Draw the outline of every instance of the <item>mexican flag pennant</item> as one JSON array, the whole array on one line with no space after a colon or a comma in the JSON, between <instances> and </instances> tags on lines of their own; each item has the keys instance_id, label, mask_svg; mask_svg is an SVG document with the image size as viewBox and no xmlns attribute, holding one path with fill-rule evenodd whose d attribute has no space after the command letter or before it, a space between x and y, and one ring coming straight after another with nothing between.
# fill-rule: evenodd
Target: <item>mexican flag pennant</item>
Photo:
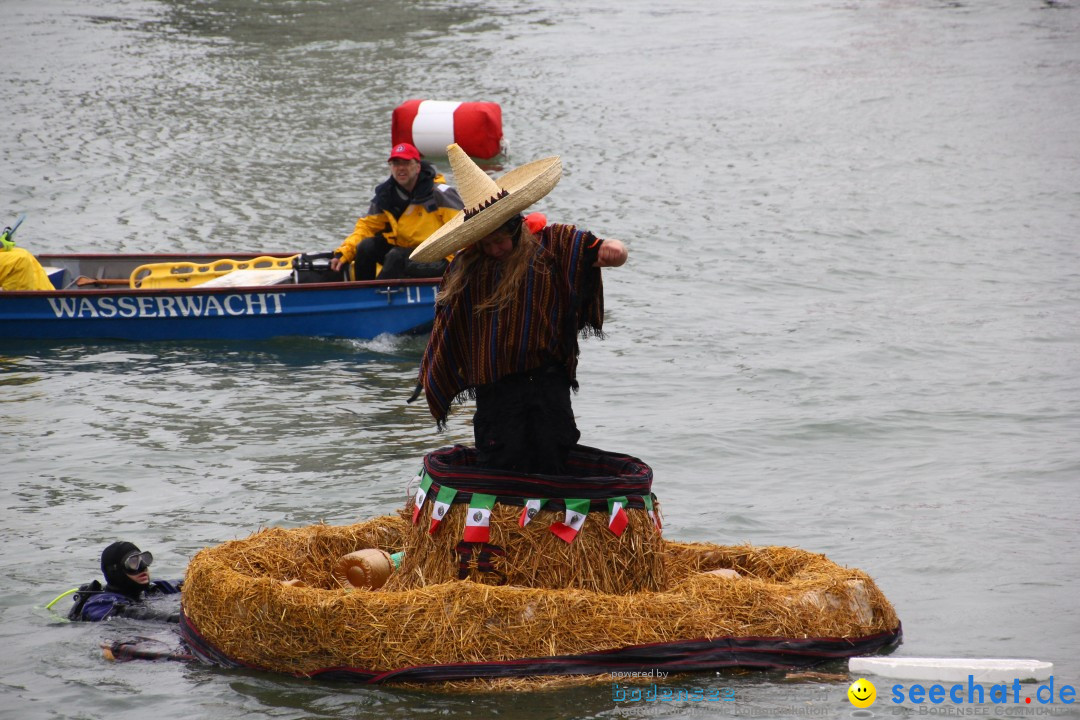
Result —
<instances>
[{"instance_id":1,"label":"mexican flag pennant","mask_svg":"<svg viewBox=\"0 0 1080 720\"><path fill-rule=\"evenodd\" d=\"M472 543L487 543L490 538L490 519L491 511L496 500L496 496L487 494L473 493L469 505L463 537L464 541Z\"/></svg>"},{"instance_id":2,"label":"mexican flag pennant","mask_svg":"<svg viewBox=\"0 0 1080 720\"><path fill-rule=\"evenodd\" d=\"M522 512L519 517L519 527L525 527L546 503L548 499L528 499Z\"/></svg>"},{"instance_id":3,"label":"mexican flag pennant","mask_svg":"<svg viewBox=\"0 0 1080 720\"><path fill-rule=\"evenodd\" d=\"M567 543L572 542L582 527L588 515L591 502L587 499L565 499L566 511L564 521L551 524L550 530Z\"/></svg>"},{"instance_id":4,"label":"mexican flag pennant","mask_svg":"<svg viewBox=\"0 0 1080 720\"><path fill-rule=\"evenodd\" d=\"M412 524L417 524L421 510L433 481L430 475L422 471L422 477L414 499L414 510L412 518Z\"/></svg>"},{"instance_id":5,"label":"mexican flag pennant","mask_svg":"<svg viewBox=\"0 0 1080 720\"><path fill-rule=\"evenodd\" d=\"M653 522L658 532L662 532L662 524L659 513L654 508L653 500L651 495L645 495L647 496L642 496L648 515Z\"/></svg>"},{"instance_id":6,"label":"mexican flag pennant","mask_svg":"<svg viewBox=\"0 0 1080 720\"><path fill-rule=\"evenodd\" d=\"M617 536L621 536L628 524L628 516L626 512L626 507L629 500L625 497L618 497L608 499L609 516L608 529Z\"/></svg>"},{"instance_id":7,"label":"mexican flag pennant","mask_svg":"<svg viewBox=\"0 0 1080 720\"><path fill-rule=\"evenodd\" d=\"M431 514L431 524L429 530L429 534L433 534L449 510L452 502L457 493L457 490L444 485L439 488Z\"/></svg>"}]
</instances>

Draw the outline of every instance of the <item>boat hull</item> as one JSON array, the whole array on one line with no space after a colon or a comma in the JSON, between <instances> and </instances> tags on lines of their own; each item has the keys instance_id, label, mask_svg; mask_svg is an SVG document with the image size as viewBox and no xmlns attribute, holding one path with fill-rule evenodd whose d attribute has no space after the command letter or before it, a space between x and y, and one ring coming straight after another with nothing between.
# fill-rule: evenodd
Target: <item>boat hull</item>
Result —
<instances>
[{"instance_id":1,"label":"boat hull","mask_svg":"<svg viewBox=\"0 0 1080 720\"><path fill-rule=\"evenodd\" d=\"M382 334L399 334L422 331L432 323L438 280L410 280L297 284L289 283L259 286L134 289L127 287L66 287L60 291L0 292L0 339L113 339L146 341L212 339L259 340L285 336L307 336L370 339ZM78 276L100 277L105 268L115 277L147 260L187 259L195 256L41 256L42 264L63 268L69 283Z\"/></svg>"}]
</instances>

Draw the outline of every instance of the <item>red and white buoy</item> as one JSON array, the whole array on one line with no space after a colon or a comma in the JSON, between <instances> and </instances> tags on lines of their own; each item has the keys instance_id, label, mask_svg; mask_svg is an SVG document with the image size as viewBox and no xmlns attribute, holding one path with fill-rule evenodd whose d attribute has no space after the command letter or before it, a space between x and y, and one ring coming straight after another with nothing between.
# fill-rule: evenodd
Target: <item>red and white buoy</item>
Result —
<instances>
[{"instance_id":1,"label":"red and white buoy","mask_svg":"<svg viewBox=\"0 0 1080 720\"><path fill-rule=\"evenodd\" d=\"M424 155L444 156L448 145L456 142L469 156L480 159L491 159L504 151L500 105L492 102L467 102L420 100L408 100L394 109L392 116L392 144L407 142L412 144Z\"/></svg>"}]
</instances>

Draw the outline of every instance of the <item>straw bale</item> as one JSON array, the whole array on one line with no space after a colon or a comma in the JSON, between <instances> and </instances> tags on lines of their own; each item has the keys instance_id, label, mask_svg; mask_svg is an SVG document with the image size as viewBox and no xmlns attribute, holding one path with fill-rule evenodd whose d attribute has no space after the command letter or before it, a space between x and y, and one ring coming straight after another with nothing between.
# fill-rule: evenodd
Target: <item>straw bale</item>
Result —
<instances>
[{"instance_id":1,"label":"straw bale","mask_svg":"<svg viewBox=\"0 0 1080 720\"><path fill-rule=\"evenodd\" d=\"M330 667L354 667L379 672L419 665L482 662L593 652L649 643L729 636L854 638L896 629L899 623L890 604L866 573L838 566L821 555L786 547L722 546L653 540L642 555L657 554L664 573L655 592L607 593L581 587L554 590L449 579L433 583L420 563L409 572L425 581L412 588L388 585L379 591L343 589L331 574L342 555L367 547L414 553L415 527L398 515L355 525L263 530L245 539L202 550L191 560L183 590L184 613L203 636L229 658L260 668L301 675ZM743 577L733 580L704 573L720 567L735 568ZM460 524L437 531L460 538ZM286 586L281 581L299 578L305 587ZM582 556L562 555L583 562L593 550ZM639 535L646 529L637 526L626 532ZM542 520L537 529L551 534Z\"/></svg>"},{"instance_id":2,"label":"straw bale","mask_svg":"<svg viewBox=\"0 0 1080 720\"><path fill-rule=\"evenodd\" d=\"M574 541L568 544L550 531L549 525L563 519L564 511L542 509L524 529L517 523L523 507L496 503L491 513L490 544L505 551L505 557L494 556L495 569L505 576L479 571L472 562L467 579L484 584L503 584L525 587L555 589L578 588L614 593L658 590L665 585L663 541L644 509L627 509L628 525L621 537L609 531L607 512L591 512ZM453 505L433 535L428 533L432 503L427 503L422 511L418 523L408 528L405 544L406 553L400 571L390 579L386 589L401 590L458 580L459 575L459 557L456 549L463 536L468 506L462 502Z\"/></svg>"}]
</instances>

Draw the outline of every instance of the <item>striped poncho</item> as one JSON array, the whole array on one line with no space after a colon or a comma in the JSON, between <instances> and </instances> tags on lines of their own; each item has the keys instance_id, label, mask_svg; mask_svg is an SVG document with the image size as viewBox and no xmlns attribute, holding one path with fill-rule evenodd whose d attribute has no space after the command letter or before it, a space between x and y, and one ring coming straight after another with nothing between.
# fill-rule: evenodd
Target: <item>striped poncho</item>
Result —
<instances>
[{"instance_id":1,"label":"striped poncho","mask_svg":"<svg viewBox=\"0 0 1080 720\"><path fill-rule=\"evenodd\" d=\"M473 267L473 276L449 305L438 304L433 328L420 368L419 384L423 387L431 414L441 427L445 424L451 403L460 396L475 397L475 389L514 373L524 372L551 364L563 364L572 387L577 389L578 336L601 335L604 312L601 270L594 266L601 240L570 225L549 225L537 235L539 245L519 289L517 298L504 309L476 312L474 308L491 295L501 278L501 262L486 257ZM452 274L460 254L444 276Z\"/></svg>"}]
</instances>

